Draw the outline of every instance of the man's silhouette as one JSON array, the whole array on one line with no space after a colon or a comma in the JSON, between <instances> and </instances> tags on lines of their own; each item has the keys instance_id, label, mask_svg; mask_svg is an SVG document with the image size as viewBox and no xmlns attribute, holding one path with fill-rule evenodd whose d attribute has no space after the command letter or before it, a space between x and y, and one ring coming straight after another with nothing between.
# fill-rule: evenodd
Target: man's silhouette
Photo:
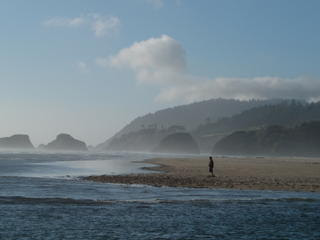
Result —
<instances>
[{"instance_id":1,"label":"man's silhouette","mask_svg":"<svg viewBox=\"0 0 320 240\"><path fill-rule=\"evenodd\" d=\"M210 156L209 159L209 171L212 175L212 178L214 176L213 172L214 164L212 156Z\"/></svg>"}]
</instances>

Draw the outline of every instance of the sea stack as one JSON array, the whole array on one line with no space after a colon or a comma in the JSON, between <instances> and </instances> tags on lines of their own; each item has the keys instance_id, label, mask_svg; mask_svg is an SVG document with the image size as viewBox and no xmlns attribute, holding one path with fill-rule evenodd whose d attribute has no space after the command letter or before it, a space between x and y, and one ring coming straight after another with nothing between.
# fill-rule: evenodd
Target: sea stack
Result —
<instances>
[{"instance_id":1,"label":"sea stack","mask_svg":"<svg viewBox=\"0 0 320 240\"><path fill-rule=\"evenodd\" d=\"M189 154L199 154L200 152L199 147L197 143L193 137L188 133L182 132L178 132L180 133L176 133L169 135L162 140L159 144L154 150L154 152L165 153Z\"/></svg>"},{"instance_id":2,"label":"sea stack","mask_svg":"<svg viewBox=\"0 0 320 240\"><path fill-rule=\"evenodd\" d=\"M55 140L46 145L44 149L46 150L53 151L87 151L88 149L85 143L72 137L71 135L62 133L58 135Z\"/></svg>"},{"instance_id":3,"label":"sea stack","mask_svg":"<svg viewBox=\"0 0 320 240\"><path fill-rule=\"evenodd\" d=\"M8 137L0 138L0 148L3 149L17 149L26 150L30 150L34 149L34 147L30 140L29 136L28 135L18 134L10 137Z\"/></svg>"}]
</instances>

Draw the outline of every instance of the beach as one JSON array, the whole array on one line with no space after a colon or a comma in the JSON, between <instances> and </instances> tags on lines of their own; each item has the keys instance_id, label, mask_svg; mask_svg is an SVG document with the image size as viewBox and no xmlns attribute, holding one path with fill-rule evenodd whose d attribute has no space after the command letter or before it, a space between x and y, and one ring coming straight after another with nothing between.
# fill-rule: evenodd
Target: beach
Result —
<instances>
[{"instance_id":1,"label":"beach","mask_svg":"<svg viewBox=\"0 0 320 240\"><path fill-rule=\"evenodd\" d=\"M1 239L11 240L20 239L120 239L137 239L141 240L158 239L313 239L319 239L320 201L320 194L318 186L318 160L288 159L292 164L278 158L279 165L270 159L234 159L228 158L214 159L216 177L208 177L208 158L183 158L151 159L142 164L140 161L155 155L128 153L116 155L105 153L60 153L0 153L0 219ZM282 191L250 190L272 188L267 172L272 172L272 166L277 166L274 174L280 175L273 181L278 181L277 189L287 189L296 191ZM288 164L301 173L295 183L290 182L286 188L284 182L296 177L288 168ZM80 176L92 176L87 178L95 181L82 180ZM147 166L152 167L152 171L141 169ZM123 184L109 184L100 182L110 182ZM309 174L314 180L308 179Z\"/></svg>"},{"instance_id":2,"label":"beach","mask_svg":"<svg viewBox=\"0 0 320 240\"><path fill-rule=\"evenodd\" d=\"M214 177L212 177L208 171L208 158L156 158L143 161L145 163L155 164L156 166L144 168L150 170L157 171L157 173L118 175L104 175L83 177L86 180L109 183L132 184L142 184L156 186L184 187L201 188L251 189L260 190L278 190L295 191L320 192L320 159L316 158L267 158L263 157L249 158L242 158L220 157L214 159L215 166L214 169Z\"/></svg>"}]
</instances>

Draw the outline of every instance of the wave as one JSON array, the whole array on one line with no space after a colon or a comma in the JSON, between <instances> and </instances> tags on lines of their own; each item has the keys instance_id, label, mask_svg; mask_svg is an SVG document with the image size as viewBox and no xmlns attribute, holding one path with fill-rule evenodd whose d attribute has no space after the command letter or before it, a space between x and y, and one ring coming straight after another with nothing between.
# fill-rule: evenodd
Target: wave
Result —
<instances>
[{"instance_id":1,"label":"wave","mask_svg":"<svg viewBox=\"0 0 320 240\"><path fill-rule=\"evenodd\" d=\"M156 204L179 204L196 203L200 204L225 203L246 203L251 204L253 203L258 204L274 202L320 202L320 199L314 198L282 198L248 199L138 199L116 200L102 200L84 199L62 198L38 198L18 196L2 196L0 199L0 204L53 204L85 205L107 205L121 203L131 203Z\"/></svg>"},{"instance_id":2,"label":"wave","mask_svg":"<svg viewBox=\"0 0 320 240\"><path fill-rule=\"evenodd\" d=\"M93 205L108 204L113 203L107 200L101 200L83 199L63 198L33 198L18 196L11 196L9 197L0 197L0 204L74 204Z\"/></svg>"},{"instance_id":3,"label":"wave","mask_svg":"<svg viewBox=\"0 0 320 240\"><path fill-rule=\"evenodd\" d=\"M216 203L222 203L220 202L227 203L231 203L229 204L236 203L242 203L253 204L251 203L260 204L274 202L320 202L320 199L308 198L279 198L277 199L202 199L182 200L157 200L158 203L167 203L172 204L177 203L175 204L184 203L209 203L207 204Z\"/></svg>"}]
</instances>

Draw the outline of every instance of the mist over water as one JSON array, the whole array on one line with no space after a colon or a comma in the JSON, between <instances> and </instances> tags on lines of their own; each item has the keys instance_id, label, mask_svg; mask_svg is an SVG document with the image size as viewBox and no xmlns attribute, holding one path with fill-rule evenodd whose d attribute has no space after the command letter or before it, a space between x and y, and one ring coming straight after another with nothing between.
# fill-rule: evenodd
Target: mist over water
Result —
<instances>
[{"instance_id":1,"label":"mist over water","mask_svg":"<svg viewBox=\"0 0 320 240\"><path fill-rule=\"evenodd\" d=\"M0 239L7 239L236 239L317 239L319 235L320 214L317 210L320 206L320 193L306 193L262 191L217 190L184 188L156 187L139 185L107 184L84 181L76 177L94 174L121 174L146 172L140 168L146 164L134 162L154 156L146 154L121 154L89 153L83 154L49 153L0 153Z\"/></svg>"},{"instance_id":2,"label":"mist over water","mask_svg":"<svg viewBox=\"0 0 320 240\"><path fill-rule=\"evenodd\" d=\"M3 0L0 6L0 116L0 240L110 240L153 239L188 240L201 239L234 240L320 240L320 87L320 31L315 28L320 22L320 0L267 1L239 0L218 1L210 0L139 0L105 1L101 0L41 1ZM154 165L141 161L156 157L203 159L185 165L179 161L172 161L180 168L176 175L84 178L93 175L153 174L149 167ZM135 184L112 184L87 181L83 179L137 182L150 182L156 186L163 183L174 186L218 186L251 188L296 189L319 192L299 192L169 187L158 187ZM209 155L217 157L212 174L203 171ZM235 164L241 156L249 156L250 160Z\"/></svg>"},{"instance_id":3,"label":"mist over water","mask_svg":"<svg viewBox=\"0 0 320 240\"><path fill-rule=\"evenodd\" d=\"M0 176L13 176L36 177L62 177L71 176L71 177L87 175L110 174L127 174L133 172L140 173L144 171L140 169L143 164L139 163L132 163L132 161L140 159L135 156L132 156L125 159L119 155L93 153L11 153L0 153L0 160L2 167L0 170Z\"/></svg>"}]
</instances>

